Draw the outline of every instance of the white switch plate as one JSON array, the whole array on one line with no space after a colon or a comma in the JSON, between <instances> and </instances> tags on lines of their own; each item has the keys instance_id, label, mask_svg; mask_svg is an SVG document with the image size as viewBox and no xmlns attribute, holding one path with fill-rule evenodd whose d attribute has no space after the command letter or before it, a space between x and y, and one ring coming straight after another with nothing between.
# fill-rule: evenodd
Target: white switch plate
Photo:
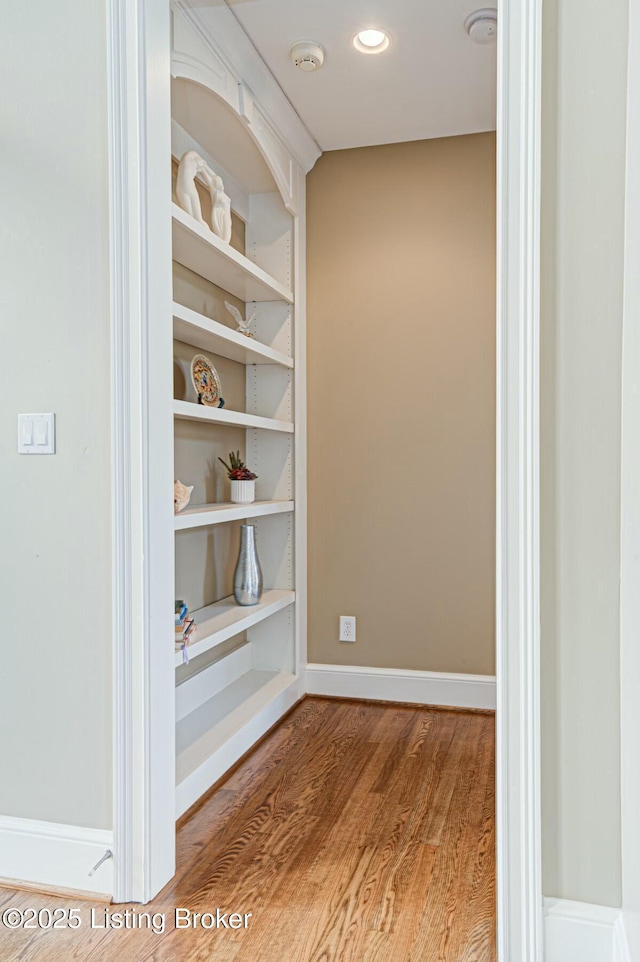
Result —
<instances>
[{"instance_id":1,"label":"white switch plate","mask_svg":"<svg viewBox=\"0 0 640 962\"><path fill-rule=\"evenodd\" d=\"M55 413L39 413L37 414L18 414L18 454L55 454Z\"/></svg>"}]
</instances>

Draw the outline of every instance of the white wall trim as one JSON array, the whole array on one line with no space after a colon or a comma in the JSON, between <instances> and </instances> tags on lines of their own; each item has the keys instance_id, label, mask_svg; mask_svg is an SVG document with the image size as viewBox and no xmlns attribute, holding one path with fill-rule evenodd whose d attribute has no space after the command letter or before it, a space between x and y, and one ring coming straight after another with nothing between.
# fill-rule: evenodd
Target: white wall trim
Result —
<instances>
[{"instance_id":1,"label":"white wall trim","mask_svg":"<svg viewBox=\"0 0 640 962\"><path fill-rule=\"evenodd\" d=\"M173 587L173 539L169 517L173 475L171 433L171 255L170 172L156 158L170 156L170 63L169 8L150 0L109 0L107 7L109 121L108 125L110 232L113 654L113 890L116 901L148 901L174 874L174 762L172 605Z\"/></svg>"},{"instance_id":2,"label":"white wall trim","mask_svg":"<svg viewBox=\"0 0 640 962\"><path fill-rule=\"evenodd\" d=\"M496 535L497 761L497 897L499 962L541 962L543 950L540 801L539 446L539 361L541 24L542 0L499 0L497 158L498 177L497 246L497 524Z\"/></svg>"},{"instance_id":3,"label":"white wall trim","mask_svg":"<svg viewBox=\"0 0 640 962\"><path fill-rule=\"evenodd\" d=\"M545 947L545 962L631 962L626 941L622 911L616 908L553 898L544 898Z\"/></svg>"},{"instance_id":4,"label":"white wall trim","mask_svg":"<svg viewBox=\"0 0 640 962\"><path fill-rule=\"evenodd\" d=\"M82 891L93 892L110 896L113 891L113 861L110 857L98 868L93 876L88 876L91 870L107 851L112 849L113 840L111 831L86 828L42 821L4 816L0 816L0 878Z\"/></svg>"},{"instance_id":5,"label":"white wall trim","mask_svg":"<svg viewBox=\"0 0 640 962\"><path fill-rule=\"evenodd\" d=\"M133 880L134 850L134 762L133 741L126 738L125 733L130 723L134 677L126 674L132 643L132 598L129 564L133 551L130 517L130 478L132 470L127 437L130 399L127 380L131 365L127 333L128 267L129 258L127 229L128 205L126 176L123 168L127 135L127 106L125 69L127 20L125 7L120 0L110 0L107 9L109 142L110 267L111 325L111 458L113 662L113 772L117 787L113 788L115 833L114 852L114 886L125 897L136 888Z\"/></svg>"},{"instance_id":6,"label":"white wall trim","mask_svg":"<svg viewBox=\"0 0 640 962\"><path fill-rule=\"evenodd\" d=\"M315 144L312 154L308 154L307 133L302 150L304 164L295 146L300 146L300 137L291 142L285 135L291 107L279 88L275 103L276 111L274 120L266 109L264 98L270 84L262 83L256 88L260 93L260 100L255 98L247 82L256 69L269 75L267 69L230 10L225 4L198 10L179 0L172 0L172 76L181 77L210 89L235 112L245 125L250 136L266 161L287 209L296 217L302 210L297 189L299 185L296 167L302 167L306 172L321 153ZM298 134L306 130L294 112L297 122L294 126ZM230 44L238 59L229 59L226 44Z\"/></svg>"},{"instance_id":7,"label":"white wall trim","mask_svg":"<svg viewBox=\"0 0 640 962\"><path fill-rule=\"evenodd\" d=\"M220 60L227 65L234 65L233 73L238 70L246 87L259 98L261 110L306 174L311 169L322 151L284 93L234 14L232 9L223 4L208 5L204 7L194 6L183 0L173 0L175 6L215 51Z\"/></svg>"},{"instance_id":8,"label":"white wall trim","mask_svg":"<svg viewBox=\"0 0 640 962\"><path fill-rule=\"evenodd\" d=\"M640 679L640 593L637 588L640 583L640 275L638 269L640 254L640 182L638 175L640 158L640 0L630 0L628 56L624 284L622 355L621 481L620 549L621 557L620 611L621 792L622 864L622 898L630 956L640 960L640 822L637 815L640 802L640 765L638 755L638 732L640 725L640 704L638 698Z\"/></svg>"},{"instance_id":9,"label":"white wall trim","mask_svg":"<svg viewBox=\"0 0 640 962\"><path fill-rule=\"evenodd\" d=\"M625 912L621 911L614 927L614 958L615 962L632 962L632 958L630 946L628 938L627 922L628 920Z\"/></svg>"},{"instance_id":10,"label":"white wall trim","mask_svg":"<svg viewBox=\"0 0 640 962\"><path fill-rule=\"evenodd\" d=\"M496 680L494 676L475 675L355 666L319 664L308 664L306 670L306 691L310 694L349 698L410 703L414 704L482 709L495 709L496 699Z\"/></svg>"}]
</instances>

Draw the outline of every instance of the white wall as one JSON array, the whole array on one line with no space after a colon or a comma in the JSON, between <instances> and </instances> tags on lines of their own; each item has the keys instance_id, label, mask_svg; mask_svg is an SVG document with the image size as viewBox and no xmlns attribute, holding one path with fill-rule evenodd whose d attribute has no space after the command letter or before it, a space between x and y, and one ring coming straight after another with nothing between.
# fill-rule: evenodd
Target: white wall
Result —
<instances>
[{"instance_id":1,"label":"white wall","mask_svg":"<svg viewBox=\"0 0 640 962\"><path fill-rule=\"evenodd\" d=\"M627 0L609 0L605 8L594 0L548 0L544 3L542 293L542 553L543 882L546 895L613 906L621 905L619 629L620 431Z\"/></svg>"},{"instance_id":2,"label":"white wall","mask_svg":"<svg viewBox=\"0 0 640 962\"><path fill-rule=\"evenodd\" d=\"M3 657L0 663L0 814L101 828L111 827L110 718L110 500L107 123L106 86L106 12L104 3L61 0L53 4L10 4L3 7L3 57L0 62L2 226L0 233L2 344L0 367L1 483L3 514L0 548L0 606L3 616ZM49 458L16 455L17 412L55 411L57 418L57 453Z\"/></svg>"}]
</instances>

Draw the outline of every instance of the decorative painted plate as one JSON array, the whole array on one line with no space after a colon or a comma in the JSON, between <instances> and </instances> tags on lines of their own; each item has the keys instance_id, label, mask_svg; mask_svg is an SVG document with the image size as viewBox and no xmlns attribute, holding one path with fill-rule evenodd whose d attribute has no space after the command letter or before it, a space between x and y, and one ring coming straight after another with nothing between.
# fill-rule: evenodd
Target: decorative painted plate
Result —
<instances>
[{"instance_id":1,"label":"decorative painted plate","mask_svg":"<svg viewBox=\"0 0 640 962\"><path fill-rule=\"evenodd\" d=\"M191 379L199 401L203 405L216 407L220 406L221 392L221 384L219 376L215 368L209 358L202 354L196 354L191 363Z\"/></svg>"}]
</instances>

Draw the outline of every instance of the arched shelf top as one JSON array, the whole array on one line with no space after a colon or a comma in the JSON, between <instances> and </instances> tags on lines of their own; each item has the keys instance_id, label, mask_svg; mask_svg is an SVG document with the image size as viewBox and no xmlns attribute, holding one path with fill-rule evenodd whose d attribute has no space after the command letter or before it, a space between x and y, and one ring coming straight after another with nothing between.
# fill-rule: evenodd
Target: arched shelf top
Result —
<instances>
[{"instance_id":1,"label":"arched shelf top","mask_svg":"<svg viewBox=\"0 0 640 962\"><path fill-rule=\"evenodd\" d=\"M278 192L286 209L291 213L296 213L296 199L294 162L247 90L236 84L232 99L237 101L237 107L215 89L221 79L209 72L198 71L199 76L194 78L192 69L182 59L177 63L173 62L171 87L173 120L215 162L232 177L246 195Z\"/></svg>"}]
</instances>

